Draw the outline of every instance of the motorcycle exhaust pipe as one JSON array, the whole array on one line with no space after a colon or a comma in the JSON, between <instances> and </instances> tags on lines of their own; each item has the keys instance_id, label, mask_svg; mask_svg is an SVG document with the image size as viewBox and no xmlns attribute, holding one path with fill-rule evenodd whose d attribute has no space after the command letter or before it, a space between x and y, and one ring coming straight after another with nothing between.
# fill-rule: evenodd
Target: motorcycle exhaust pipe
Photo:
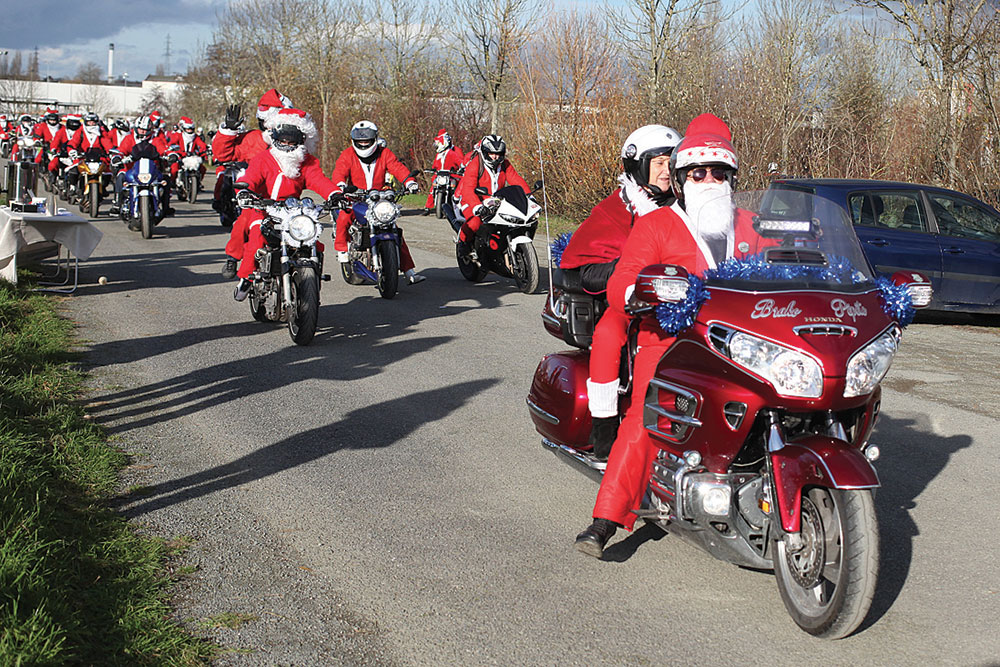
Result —
<instances>
[{"instance_id":1,"label":"motorcycle exhaust pipe","mask_svg":"<svg viewBox=\"0 0 1000 667\"><path fill-rule=\"evenodd\" d=\"M545 438L541 438L543 446L549 449L574 466L579 468L582 472L595 481L599 483L603 477L606 466L606 461L600 461L588 454L568 446L553 442Z\"/></svg>"}]
</instances>

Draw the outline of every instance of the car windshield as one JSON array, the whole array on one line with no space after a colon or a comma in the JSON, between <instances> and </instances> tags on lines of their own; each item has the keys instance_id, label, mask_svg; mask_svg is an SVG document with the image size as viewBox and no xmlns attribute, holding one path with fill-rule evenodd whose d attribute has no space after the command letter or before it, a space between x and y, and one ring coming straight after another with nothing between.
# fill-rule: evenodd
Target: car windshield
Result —
<instances>
[{"instance_id":1,"label":"car windshield","mask_svg":"<svg viewBox=\"0 0 1000 667\"><path fill-rule=\"evenodd\" d=\"M752 290L833 289L840 291L862 291L871 287L874 277L845 211L829 200L798 190L771 189L766 191L740 192L703 203L692 221L709 250L716 256L735 251L739 257L720 262L716 268L707 270L703 276L709 286L721 286ZM724 231L730 228L730 219L735 219L737 233L727 249ZM712 241L712 229L719 229L723 234Z\"/></svg>"}]
</instances>

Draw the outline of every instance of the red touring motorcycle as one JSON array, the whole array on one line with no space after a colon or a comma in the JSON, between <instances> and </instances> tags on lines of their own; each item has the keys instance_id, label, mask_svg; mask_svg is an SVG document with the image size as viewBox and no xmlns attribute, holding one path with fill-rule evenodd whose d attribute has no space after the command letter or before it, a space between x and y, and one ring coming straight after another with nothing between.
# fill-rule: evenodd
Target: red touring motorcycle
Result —
<instances>
[{"instance_id":1,"label":"red touring motorcycle","mask_svg":"<svg viewBox=\"0 0 1000 667\"><path fill-rule=\"evenodd\" d=\"M841 208L799 191L772 191L738 195L755 203L754 229L774 244L751 258L729 260L695 278L678 266L652 265L639 274L632 303L639 303L623 362L622 387L628 386L638 320L653 316L675 340L660 360L644 400L644 426L659 449L639 517L678 534L720 559L750 568L774 570L780 594L790 615L805 632L825 638L843 638L864 621L874 593L878 569L879 535L872 491L881 484L872 463L880 452L869 440L879 413L882 380L897 349L901 330L930 299L930 282L918 273L895 274L891 280L876 278ZM546 355L537 367L526 403L543 444L599 477L605 465L590 455L587 440L591 428L586 389L590 335L602 305L574 285L573 272L559 272L542 317L547 331L582 349Z\"/></svg>"}]
</instances>

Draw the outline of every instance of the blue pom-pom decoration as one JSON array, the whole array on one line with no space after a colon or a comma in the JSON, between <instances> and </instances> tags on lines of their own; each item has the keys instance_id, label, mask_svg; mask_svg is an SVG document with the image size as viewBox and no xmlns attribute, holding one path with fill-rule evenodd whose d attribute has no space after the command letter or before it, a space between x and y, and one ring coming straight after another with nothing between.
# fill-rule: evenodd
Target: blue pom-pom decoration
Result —
<instances>
[{"instance_id":1,"label":"blue pom-pom decoration","mask_svg":"<svg viewBox=\"0 0 1000 667\"><path fill-rule=\"evenodd\" d=\"M692 326L703 303L712 297L705 285L704 281L696 276L688 276L688 290L685 299L676 303L661 304L656 306L655 313L661 328L668 334L672 336L676 335L681 331Z\"/></svg>"},{"instance_id":2,"label":"blue pom-pom decoration","mask_svg":"<svg viewBox=\"0 0 1000 667\"><path fill-rule=\"evenodd\" d=\"M561 259L573 233L567 232L557 236L550 246L551 259L553 266L560 267Z\"/></svg>"},{"instance_id":3,"label":"blue pom-pom decoration","mask_svg":"<svg viewBox=\"0 0 1000 667\"><path fill-rule=\"evenodd\" d=\"M912 298L906 285L896 285L884 277L878 277L875 283L880 292L883 311L898 322L902 327L906 327L914 318L916 311L912 304Z\"/></svg>"},{"instance_id":4,"label":"blue pom-pom decoration","mask_svg":"<svg viewBox=\"0 0 1000 667\"><path fill-rule=\"evenodd\" d=\"M865 280L864 275L857 271L845 257L831 257L827 266L813 266L770 264L765 261L762 253L744 258L731 258L724 261L714 269L709 269L704 272L704 277L709 280L756 280L781 282L809 278L843 284L854 284Z\"/></svg>"}]
</instances>

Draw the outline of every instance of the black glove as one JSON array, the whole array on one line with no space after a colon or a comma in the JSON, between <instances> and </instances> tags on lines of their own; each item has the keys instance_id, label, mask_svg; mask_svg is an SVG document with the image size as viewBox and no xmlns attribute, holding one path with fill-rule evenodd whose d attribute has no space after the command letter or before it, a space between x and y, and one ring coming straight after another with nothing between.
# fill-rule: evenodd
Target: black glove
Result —
<instances>
[{"instance_id":1,"label":"black glove","mask_svg":"<svg viewBox=\"0 0 1000 667\"><path fill-rule=\"evenodd\" d=\"M327 203L330 208L337 208L344 199L343 193L338 191L330 194L327 199Z\"/></svg>"},{"instance_id":2,"label":"black glove","mask_svg":"<svg viewBox=\"0 0 1000 667\"><path fill-rule=\"evenodd\" d=\"M231 130L237 130L242 125L244 120L241 114L241 108L239 104L234 104L227 107L225 119L223 125L224 128Z\"/></svg>"}]
</instances>

